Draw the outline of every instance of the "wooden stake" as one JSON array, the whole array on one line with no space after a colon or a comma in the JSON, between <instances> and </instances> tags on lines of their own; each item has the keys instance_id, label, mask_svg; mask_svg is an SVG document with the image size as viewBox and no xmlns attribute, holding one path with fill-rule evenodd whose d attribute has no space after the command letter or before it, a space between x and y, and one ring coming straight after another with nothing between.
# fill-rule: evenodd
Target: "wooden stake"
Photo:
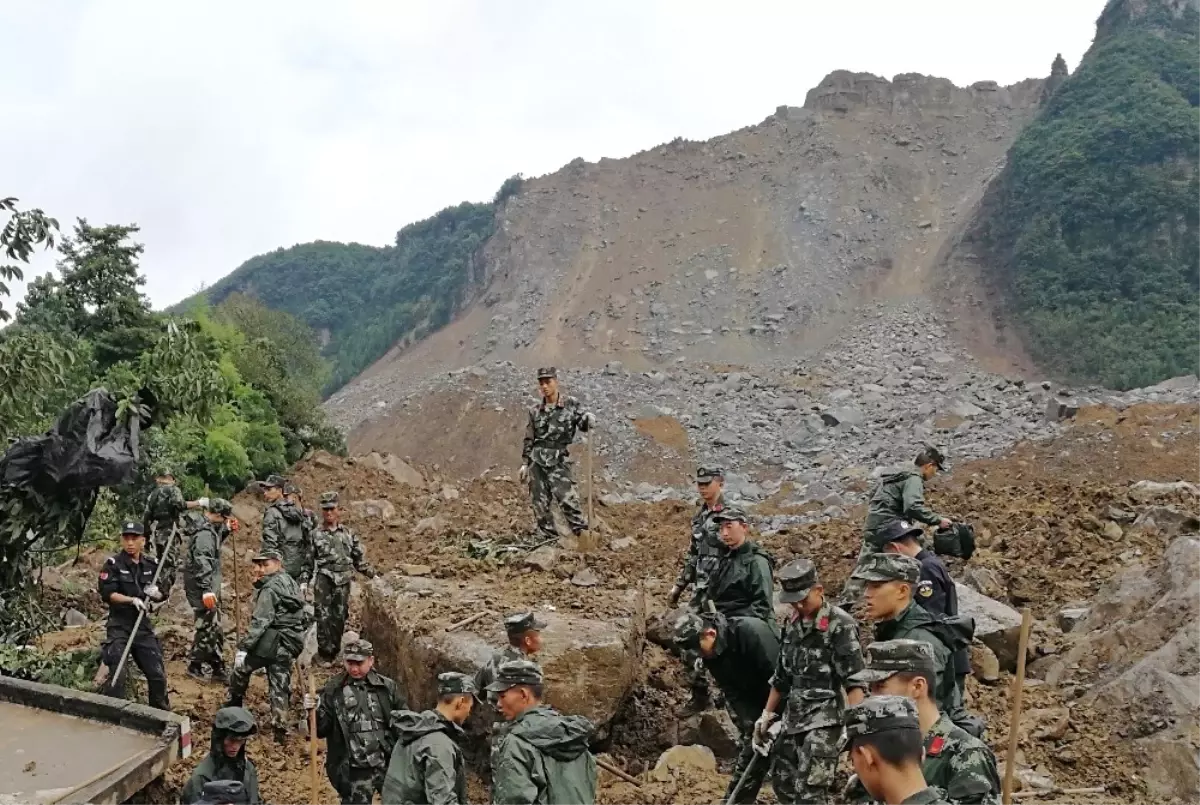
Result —
<instances>
[{"instance_id":1,"label":"wooden stake","mask_svg":"<svg viewBox=\"0 0 1200 805\"><path fill-rule=\"evenodd\" d=\"M234 556L233 577L233 601L235 632L235 640L239 643L241 638L240 623L240 599L239 568L240 560L237 547L237 537L238 529L231 529L230 534L232 552Z\"/></svg>"},{"instance_id":2,"label":"wooden stake","mask_svg":"<svg viewBox=\"0 0 1200 805\"><path fill-rule=\"evenodd\" d=\"M1014 682L1010 710L1010 733L1002 795L1003 805L1011 805L1013 798L1013 786L1022 706L1023 686L1025 674L1027 645L1032 622L1032 614L1029 608L1022 610L1022 620L1018 647L1017 672Z\"/></svg>"},{"instance_id":3,"label":"wooden stake","mask_svg":"<svg viewBox=\"0 0 1200 805\"><path fill-rule=\"evenodd\" d=\"M309 709L308 716L311 787L311 805L318 805L319 799L319 785L317 769L317 741L316 708ZM314 679L310 670L307 674L308 693L315 698L316 692Z\"/></svg>"},{"instance_id":4,"label":"wooden stake","mask_svg":"<svg viewBox=\"0 0 1200 805\"><path fill-rule=\"evenodd\" d=\"M490 610L484 610L452 624L445 628L445 632L452 632L471 624L481 619L486 615L490 614Z\"/></svg>"},{"instance_id":5,"label":"wooden stake","mask_svg":"<svg viewBox=\"0 0 1200 805\"><path fill-rule=\"evenodd\" d=\"M593 489L594 485L593 474L593 457L594 425L588 430L587 447L588 500L588 530L593 532L595 528L594 517L594 500Z\"/></svg>"},{"instance_id":6,"label":"wooden stake","mask_svg":"<svg viewBox=\"0 0 1200 805\"><path fill-rule=\"evenodd\" d=\"M1023 791L1013 794L1013 799L1026 799L1044 796L1049 796L1066 795L1070 796L1092 794L1102 794L1106 793L1106 786L1097 786L1095 787L1067 788L1055 788L1043 790L1035 790Z\"/></svg>"},{"instance_id":7,"label":"wooden stake","mask_svg":"<svg viewBox=\"0 0 1200 805\"><path fill-rule=\"evenodd\" d=\"M611 773L615 776L624 781L631 784L640 789L642 787L640 782L635 778L621 770L614 765L610 764L603 760L597 759L597 766Z\"/></svg>"}]
</instances>

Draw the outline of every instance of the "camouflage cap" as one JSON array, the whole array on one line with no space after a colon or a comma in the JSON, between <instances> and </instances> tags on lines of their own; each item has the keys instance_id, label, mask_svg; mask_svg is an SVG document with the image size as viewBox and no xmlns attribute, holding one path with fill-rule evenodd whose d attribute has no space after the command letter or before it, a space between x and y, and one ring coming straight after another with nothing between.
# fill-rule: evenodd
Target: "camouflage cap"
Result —
<instances>
[{"instance_id":1,"label":"camouflage cap","mask_svg":"<svg viewBox=\"0 0 1200 805\"><path fill-rule=\"evenodd\" d=\"M121 531L121 535L131 535L144 536L144 529L141 523L134 521L127 521L122 524Z\"/></svg>"},{"instance_id":2,"label":"camouflage cap","mask_svg":"<svg viewBox=\"0 0 1200 805\"><path fill-rule=\"evenodd\" d=\"M232 504L228 500L221 498L210 498L208 503L207 510L211 513L218 514L224 516L230 516L233 512Z\"/></svg>"},{"instance_id":3,"label":"camouflage cap","mask_svg":"<svg viewBox=\"0 0 1200 805\"><path fill-rule=\"evenodd\" d=\"M166 477L174 477L175 475L172 467L167 464L157 464L152 468L152 472L155 478Z\"/></svg>"},{"instance_id":4,"label":"camouflage cap","mask_svg":"<svg viewBox=\"0 0 1200 805\"><path fill-rule=\"evenodd\" d=\"M539 380L549 378L557 378L557 371L555 367L551 366L549 367L542 367L537 370L537 379Z\"/></svg>"},{"instance_id":5,"label":"camouflage cap","mask_svg":"<svg viewBox=\"0 0 1200 805\"><path fill-rule=\"evenodd\" d=\"M252 562L257 564L271 560L277 560L282 561L282 556L278 551L270 549L262 550L252 558Z\"/></svg>"},{"instance_id":6,"label":"camouflage cap","mask_svg":"<svg viewBox=\"0 0 1200 805\"><path fill-rule=\"evenodd\" d=\"M781 583L782 589L779 599L780 603L796 603L804 600L819 580L816 568L812 561L806 558L797 558L787 563L779 572L779 579Z\"/></svg>"},{"instance_id":7,"label":"camouflage cap","mask_svg":"<svg viewBox=\"0 0 1200 805\"><path fill-rule=\"evenodd\" d=\"M673 628L673 637L676 644L681 647L688 649L694 649L698 647L700 637L704 631L712 629L721 632L726 622L725 617L718 613L706 613L702 615L695 612L687 612L679 617L676 621Z\"/></svg>"},{"instance_id":8,"label":"camouflage cap","mask_svg":"<svg viewBox=\"0 0 1200 805\"><path fill-rule=\"evenodd\" d=\"M487 686L487 691L501 692L518 685L541 685L543 681L543 674L538 664L528 660L514 660L501 663L496 672L495 680Z\"/></svg>"},{"instance_id":9,"label":"camouflage cap","mask_svg":"<svg viewBox=\"0 0 1200 805\"><path fill-rule=\"evenodd\" d=\"M844 751L858 737L894 730L913 730L920 734L920 727L915 703L906 696L870 696L858 704L847 707L843 714L843 732L839 741L839 748Z\"/></svg>"},{"instance_id":10,"label":"camouflage cap","mask_svg":"<svg viewBox=\"0 0 1200 805\"><path fill-rule=\"evenodd\" d=\"M260 484L265 488L283 488L287 482L285 478L277 474L271 474Z\"/></svg>"},{"instance_id":11,"label":"camouflage cap","mask_svg":"<svg viewBox=\"0 0 1200 805\"><path fill-rule=\"evenodd\" d=\"M696 482L705 484L717 479L723 479L724 476L723 469L719 467L710 467L700 466L696 472Z\"/></svg>"},{"instance_id":12,"label":"camouflage cap","mask_svg":"<svg viewBox=\"0 0 1200 805\"><path fill-rule=\"evenodd\" d=\"M918 538L923 534L923 530L917 525L905 520L894 520L871 534L870 541L873 545L881 548L888 543L903 540L909 537Z\"/></svg>"},{"instance_id":13,"label":"camouflage cap","mask_svg":"<svg viewBox=\"0 0 1200 805\"><path fill-rule=\"evenodd\" d=\"M199 800L195 801L197 805L247 805L251 802L249 793L241 781L233 780L215 780L203 783Z\"/></svg>"},{"instance_id":14,"label":"camouflage cap","mask_svg":"<svg viewBox=\"0 0 1200 805\"><path fill-rule=\"evenodd\" d=\"M539 619L534 611L527 611L508 615L504 619L504 626L507 634L515 635L532 630L541 630L545 628L547 624L543 621Z\"/></svg>"},{"instance_id":15,"label":"camouflage cap","mask_svg":"<svg viewBox=\"0 0 1200 805\"><path fill-rule=\"evenodd\" d=\"M321 509L337 509L339 502L339 494L335 491L328 491L321 493L319 500Z\"/></svg>"},{"instance_id":16,"label":"camouflage cap","mask_svg":"<svg viewBox=\"0 0 1200 805\"><path fill-rule=\"evenodd\" d=\"M874 553L866 556L852 574L853 579L871 582L899 581L915 584L920 580L920 563L916 560L901 554L887 553Z\"/></svg>"},{"instance_id":17,"label":"camouflage cap","mask_svg":"<svg viewBox=\"0 0 1200 805\"><path fill-rule=\"evenodd\" d=\"M283 488L284 493L288 495L302 495L302 490L297 484L289 480L284 483Z\"/></svg>"},{"instance_id":18,"label":"camouflage cap","mask_svg":"<svg viewBox=\"0 0 1200 805\"><path fill-rule=\"evenodd\" d=\"M718 511L714 511L712 515L712 520L717 523L734 522L748 523L748 516L741 508L734 506L724 506Z\"/></svg>"},{"instance_id":19,"label":"camouflage cap","mask_svg":"<svg viewBox=\"0 0 1200 805\"><path fill-rule=\"evenodd\" d=\"M473 677L462 673L454 672L447 672L438 675L438 696L463 695L473 695L478 692Z\"/></svg>"},{"instance_id":20,"label":"camouflage cap","mask_svg":"<svg viewBox=\"0 0 1200 805\"><path fill-rule=\"evenodd\" d=\"M373 645L367 640L361 639L347 641L343 648L343 657L347 660L361 661L374 655Z\"/></svg>"},{"instance_id":21,"label":"camouflage cap","mask_svg":"<svg viewBox=\"0 0 1200 805\"><path fill-rule=\"evenodd\" d=\"M932 645L927 642L908 639L896 639L875 642L866 647L865 654L866 667L852 676L849 681L870 684L883 681L897 673L919 673L936 675L937 668Z\"/></svg>"}]
</instances>

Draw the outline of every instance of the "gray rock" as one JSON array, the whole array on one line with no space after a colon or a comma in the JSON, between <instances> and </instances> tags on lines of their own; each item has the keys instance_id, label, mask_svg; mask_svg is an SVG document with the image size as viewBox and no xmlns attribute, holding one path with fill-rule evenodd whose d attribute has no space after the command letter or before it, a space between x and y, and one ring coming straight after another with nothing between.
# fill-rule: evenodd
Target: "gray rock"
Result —
<instances>
[{"instance_id":1,"label":"gray rock","mask_svg":"<svg viewBox=\"0 0 1200 805\"><path fill-rule=\"evenodd\" d=\"M636 540L632 537L622 537L612 540L609 544L609 549L613 551L621 551L632 547L636 544Z\"/></svg>"},{"instance_id":2,"label":"gray rock","mask_svg":"<svg viewBox=\"0 0 1200 805\"><path fill-rule=\"evenodd\" d=\"M1068 607L1060 610L1057 614L1057 622L1060 629L1065 633L1070 632L1081 621L1087 617L1089 610L1087 607Z\"/></svg>"},{"instance_id":3,"label":"gray rock","mask_svg":"<svg viewBox=\"0 0 1200 805\"><path fill-rule=\"evenodd\" d=\"M1047 400L1045 412L1045 419L1050 422L1057 422L1074 417L1078 410L1078 406L1070 404L1058 398L1052 397Z\"/></svg>"},{"instance_id":4,"label":"gray rock","mask_svg":"<svg viewBox=\"0 0 1200 805\"><path fill-rule=\"evenodd\" d=\"M571 584L581 587L593 587L600 584L601 580L597 573L590 568L584 568L576 573L571 579Z\"/></svg>"},{"instance_id":5,"label":"gray rock","mask_svg":"<svg viewBox=\"0 0 1200 805\"><path fill-rule=\"evenodd\" d=\"M446 522L441 516L435 515L434 516L423 518L417 522L414 528L414 534L440 533L446 529Z\"/></svg>"},{"instance_id":6,"label":"gray rock","mask_svg":"<svg viewBox=\"0 0 1200 805\"><path fill-rule=\"evenodd\" d=\"M1194 533L1200 530L1200 521L1194 513L1181 510L1173 506L1152 506L1142 512L1132 524L1131 528L1146 532L1154 533L1167 538L1173 538L1184 533Z\"/></svg>"},{"instance_id":7,"label":"gray rock","mask_svg":"<svg viewBox=\"0 0 1200 805\"><path fill-rule=\"evenodd\" d=\"M948 407L947 412L952 415L969 419L981 415L985 413L983 409L967 401L957 399Z\"/></svg>"},{"instance_id":8,"label":"gray rock","mask_svg":"<svg viewBox=\"0 0 1200 805\"><path fill-rule=\"evenodd\" d=\"M537 548L526 556L524 562L524 566L544 572L552 571L562 558L562 551L549 545L545 545Z\"/></svg>"},{"instance_id":9,"label":"gray rock","mask_svg":"<svg viewBox=\"0 0 1200 805\"><path fill-rule=\"evenodd\" d=\"M729 430L722 430L715 435L712 440L713 444L717 446L733 446L741 444L742 440L738 435Z\"/></svg>"},{"instance_id":10,"label":"gray rock","mask_svg":"<svg viewBox=\"0 0 1200 805\"><path fill-rule=\"evenodd\" d=\"M1200 486L1184 481L1179 481L1171 483L1166 483L1143 480L1133 484L1128 493L1129 498L1140 503L1147 503L1165 497L1169 497L1178 494L1185 494L1193 496L1200 496Z\"/></svg>"},{"instance_id":11,"label":"gray rock","mask_svg":"<svg viewBox=\"0 0 1200 805\"><path fill-rule=\"evenodd\" d=\"M621 361L611 361L606 364L604 368L604 374L608 376L616 376L622 374L624 371L624 367Z\"/></svg>"},{"instance_id":12,"label":"gray rock","mask_svg":"<svg viewBox=\"0 0 1200 805\"><path fill-rule=\"evenodd\" d=\"M1111 521L1106 521L1103 527L1102 533L1105 538L1113 541L1120 540L1124 534L1123 530L1120 525Z\"/></svg>"},{"instance_id":13,"label":"gray rock","mask_svg":"<svg viewBox=\"0 0 1200 805\"><path fill-rule=\"evenodd\" d=\"M988 597L961 583L956 583L959 600L959 613L975 619L975 637L989 647L995 654L1002 669L1012 671L1016 669L1021 620L1021 615L1008 605Z\"/></svg>"},{"instance_id":14,"label":"gray rock","mask_svg":"<svg viewBox=\"0 0 1200 805\"><path fill-rule=\"evenodd\" d=\"M461 497L460 496L459 490L455 487L451 485L443 485L441 492L441 498L447 502L457 500Z\"/></svg>"},{"instance_id":15,"label":"gray rock","mask_svg":"<svg viewBox=\"0 0 1200 805\"><path fill-rule=\"evenodd\" d=\"M853 426L862 424L865 420L863 413L857 409L848 407L844 407L822 412L820 415L825 424L831 426Z\"/></svg>"},{"instance_id":16,"label":"gray rock","mask_svg":"<svg viewBox=\"0 0 1200 805\"><path fill-rule=\"evenodd\" d=\"M85 614L74 608L68 608L64 614L64 624L66 628L76 628L84 626L89 623L89 619Z\"/></svg>"}]
</instances>

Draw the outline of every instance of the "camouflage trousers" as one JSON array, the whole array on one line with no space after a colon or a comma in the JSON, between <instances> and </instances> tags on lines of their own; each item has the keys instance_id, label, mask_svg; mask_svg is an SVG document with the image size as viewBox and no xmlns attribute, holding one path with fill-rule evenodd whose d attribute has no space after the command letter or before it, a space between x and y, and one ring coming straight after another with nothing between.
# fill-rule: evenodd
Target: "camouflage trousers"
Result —
<instances>
[{"instance_id":1,"label":"camouflage trousers","mask_svg":"<svg viewBox=\"0 0 1200 805\"><path fill-rule=\"evenodd\" d=\"M335 658L338 654L348 614L350 587L349 583L337 584L328 575L318 573L314 583L314 605L316 616L316 634L319 654L322 659L327 660Z\"/></svg>"},{"instance_id":2,"label":"camouflage trousers","mask_svg":"<svg viewBox=\"0 0 1200 805\"><path fill-rule=\"evenodd\" d=\"M385 775L386 768L374 769L368 769L350 768L344 777L334 783L343 805L371 805L375 793L381 793Z\"/></svg>"},{"instance_id":3,"label":"camouflage trousers","mask_svg":"<svg viewBox=\"0 0 1200 805\"><path fill-rule=\"evenodd\" d=\"M251 654L245 660L241 667L235 667L230 676L228 706L243 706L243 701L252 673L259 669L265 669L268 683L268 695L272 717L272 726L276 728L286 728L291 694L291 674L292 658L283 656L268 660Z\"/></svg>"},{"instance_id":4,"label":"camouflage trousers","mask_svg":"<svg viewBox=\"0 0 1200 805\"><path fill-rule=\"evenodd\" d=\"M157 585L165 599L169 597L177 574L178 558L181 552L180 544L184 538L182 532L177 532L173 544L168 553L167 546L171 533L171 525L165 526L153 526L154 530L150 544L153 557L161 566L158 577Z\"/></svg>"},{"instance_id":5,"label":"camouflage trousers","mask_svg":"<svg viewBox=\"0 0 1200 805\"><path fill-rule=\"evenodd\" d=\"M556 502L560 505L571 530L576 533L587 529L588 525L582 511L578 491L571 477L569 466L565 462L549 468L534 463L529 466L529 485L532 503L539 533L546 538L554 538L558 536L554 523L551 506Z\"/></svg>"},{"instance_id":6,"label":"camouflage trousers","mask_svg":"<svg viewBox=\"0 0 1200 805\"><path fill-rule=\"evenodd\" d=\"M863 581L847 578L838 600L838 606L849 609L859 602L865 590L865 585ZM880 550L868 543L865 535L852 574L857 571L863 566L865 557Z\"/></svg>"},{"instance_id":7,"label":"camouflage trousers","mask_svg":"<svg viewBox=\"0 0 1200 805\"><path fill-rule=\"evenodd\" d=\"M210 610L205 608L194 608L194 637L190 658L192 663L196 665L207 663L215 670L224 666L225 635L222 626L219 606Z\"/></svg>"},{"instance_id":8,"label":"camouflage trousers","mask_svg":"<svg viewBox=\"0 0 1200 805\"><path fill-rule=\"evenodd\" d=\"M773 787L777 801L783 805L792 805L796 803L815 803L822 805L831 801L839 757L838 742L841 732L841 727L821 727L798 733L781 733L774 749L774 758L771 770Z\"/></svg>"},{"instance_id":9,"label":"camouflage trousers","mask_svg":"<svg viewBox=\"0 0 1200 805\"><path fill-rule=\"evenodd\" d=\"M721 802L727 801L745 773L746 777L734 802L743 805L755 802L760 789L767 775L770 759L757 755L753 748L753 732L754 722L739 718L731 708L725 708L739 731L739 749L732 773L732 777Z\"/></svg>"}]
</instances>

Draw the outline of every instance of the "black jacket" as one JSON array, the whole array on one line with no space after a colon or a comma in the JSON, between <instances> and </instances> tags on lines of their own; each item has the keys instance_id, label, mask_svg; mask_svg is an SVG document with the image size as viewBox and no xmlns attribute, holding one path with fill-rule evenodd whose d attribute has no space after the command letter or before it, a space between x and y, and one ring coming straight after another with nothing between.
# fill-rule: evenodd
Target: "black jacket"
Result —
<instances>
[{"instance_id":1,"label":"black jacket","mask_svg":"<svg viewBox=\"0 0 1200 805\"><path fill-rule=\"evenodd\" d=\"M107 559L99 574L98 591L101 600L109 607L108 622L108 633L110 637L117 634L127 635L131 633L138 614L136 607L129 603L112 604L109 599L114 592L134 598L146 598L144 591L151 584L158 566L153 558L144 553L136 564L126 552L120 551ZM153 634L150 618L144 617L139 628L140 634Z\"/></svg>"},{"instance_id":2,"label":"black jacket","mask_svg":"<svg viewBox=\"0 0 1200 805\"><path fill-rule=\"evenodd\" d=\"M762 619L755 617L730 618L719 628L714 656L703 660L723 694L730 709L742 720L755 721L764 708L771 688L770 682L779 654L779 640L772 628Z\"/></svg>"}]
</instances>

